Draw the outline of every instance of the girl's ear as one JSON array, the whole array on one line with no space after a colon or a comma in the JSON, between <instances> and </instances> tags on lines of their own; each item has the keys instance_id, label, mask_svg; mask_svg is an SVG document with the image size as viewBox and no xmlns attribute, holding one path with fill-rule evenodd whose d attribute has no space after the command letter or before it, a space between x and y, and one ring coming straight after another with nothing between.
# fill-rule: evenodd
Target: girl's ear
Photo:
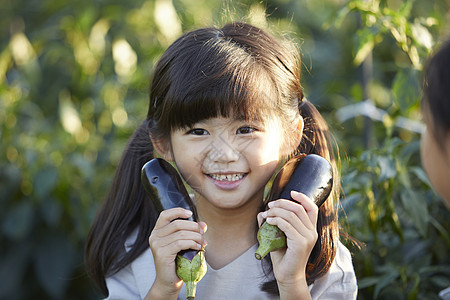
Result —
<instances>
[{"instance_id":1,"label":"girl's ear","mask_svg":"<svg viewBox=\"0 0 450 300\"><path fill-rule=\"evenodd\" d=\"M294 124L296 124L296 127L292 135L285 143L285 147L283 147L282 151L282 155L289 155L296 150L299 146L303 135L304 123L303 117L299 115L297 119Z\"/></svg>"},{"instance_id":2,"label":"girl's ear","mask_svg":"<svg viewBox=\"0 0 450 300\"><path fill-rule=\"evenodd\" d=\"M296 146L297 148L300 143L303 135L304 123L303 117L300 115L299 114L297 129L297 134Z\"/></svg>"},{"instance_id":3,"label":"girl's ear","mask_svg":"<svg viewBox=\"0 0 450 300\"><path fill-rule=\"evenodd\" d=\"M297 121L297 130L295 140L294 149L297 149L299 146L300 145L303 134L304 125L304 121L302 116L300 114Z\"/></svg>"},{"instance_id":4,"label":"girl's ear","mask_svg":"<svg viewBox=\"0 0 450 300\"><path fill-rule=\"evenodd\" d=\"M165 138L160 138L158 139L154 138L150 133L150 138L152 142L154 149L157 153L159 156L168 161L174 161L174 159L171 148L170 141L169 139Z\"/></svg>"}]
</instances>

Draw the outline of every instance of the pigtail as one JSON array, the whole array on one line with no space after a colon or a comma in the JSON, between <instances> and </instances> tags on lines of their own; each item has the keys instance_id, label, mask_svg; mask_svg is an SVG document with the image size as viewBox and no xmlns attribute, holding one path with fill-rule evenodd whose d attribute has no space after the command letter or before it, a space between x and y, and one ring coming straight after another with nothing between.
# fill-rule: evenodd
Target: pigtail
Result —
<instances>
[{"instance_id":1,"label":"pigtail","mask_svg":"<svg viewBox=\"0 0 450 300\"><path fill-rule=\"evenodd\" d=\"M304 127L302 139L296 153L313 154L317 154L329 160L333 168L334 173L332 193L319 210L317 225L318 239L312 251L307 264L306 271L306 277L308 285L312 284L318 278L327 273L336 255L339 238L339 233L337 213L335 208L336 204L339 200L340 180L335 158L333 145L331 141L331 135L327 123L313 104L304 98L298 103L299 112L304 120ZM279 292L276 280L272 280L262 284L262 290L274 295L279 295ZM266 264L270 266L269 272L272 272L271 265L270 256L265 256Z\"/></svg>"},{"instance_id":2,"label":"pigtail","mask_svg":"<svg viewBox=\"0 0 450 300\"><path fill-rule=\"evenodd\" d=\"M340 178L335 158L331 135L327 123L313 104L305 99L299 103L299 113L303 116L305 125L302 140L299 146L299 152L307 154L317 154L329 160L333 168L334 176L332 193L319 210L317 225L318 240L309 258L306 272L308 285L313 283L315 279L324 275L329 269L336 255L339 238L339 232L336 205L339 200L340 188Z\"/></svg>"},{"instance_id":3,"label":"pigtail","mask_svg":"<svg viewBox=\"0 0 450 300\"><path fill-rule=\"evenodd\" d=\"M107 297L108 292L104 278L113 274L129 264L148 248L148 238L156 222L157 215L152 203L148 198L141 184L141 168L147 161L153 158L153 148L149 135L148 121L144 121L136 130L130 139L122 155L108 194L97 214L87 238L87 242L85 250L85 257L86 271L100 291ZM133 247L129 252L125 252L124 245L127 237L138 228L138 234Z\"/></svg>"}]
</instances>

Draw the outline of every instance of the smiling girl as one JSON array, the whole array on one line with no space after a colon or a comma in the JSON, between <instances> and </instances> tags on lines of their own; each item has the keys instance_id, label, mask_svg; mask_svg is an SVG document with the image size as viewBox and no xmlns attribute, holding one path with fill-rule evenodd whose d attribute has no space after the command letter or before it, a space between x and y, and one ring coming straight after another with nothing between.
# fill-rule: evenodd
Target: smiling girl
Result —
<instances>
[{"instance_id":1,"label":"smiling girl","mask_svg":"<svg viewBox=\"0 0 450 300\"><path fill-rule=\"evenodd\" d=\"M356 280L349 251L340 243L336 209L339 181L336 170L334 190L320 210L308 196L294 192L290 193L297 202L281 199L271 202L269 210L262 212L265 188L277 169L288 157L300 153L322 155L336 167L326 123L312 104L304 98L300 82L301 63L298 57L265 31L245 23L233 23L220 28L203 28L184 34L168 48L157 64L151 84L149 109L147 118L132 136L121 159L110 191L94 222L88 237L86 252L87 271L102 292L111 299L185 299L183 283L175 274L175 256L182 249L199 249L206 245L207 274L197 285L196 299L355 299L357 290ZM178 207L158 213L142 187L140 176L142 166L153 157L154 152L176 165L181 175L192 190L199 217L198 223L181 219L192 213ZM287 238L287 248L271 252L262 263L254 258L258 225L263 219L283 230Z\"/></svg>"}]
</instances>

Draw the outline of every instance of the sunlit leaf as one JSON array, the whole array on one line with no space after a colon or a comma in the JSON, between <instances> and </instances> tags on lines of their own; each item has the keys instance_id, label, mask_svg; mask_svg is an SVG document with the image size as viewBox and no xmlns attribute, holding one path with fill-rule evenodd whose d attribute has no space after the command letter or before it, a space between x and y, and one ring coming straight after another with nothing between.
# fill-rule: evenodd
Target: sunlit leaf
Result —
<instances>
[{"instance_id":1,"label":"sunlit leaf","mask_svg":"<svg viewBox=\"0 0 450 300\"><path fill-rule=\"evenodd\" d=\"M372 51L376 43L378 43L380 40L378 36L378 32L377 28L373 27L369 28L370 27L365 27L358 31L355 37L355 52L354 65L359 66L366 58Z\"/></svg>"},{"instance_id":2,"label":"sunlit leaf","mask_svg":"<svg viewBox=\"0 0 450 300\"><path fill-rule=\"evenodd\" d=\"M380 181L383 181L387 179L393 178L396 174L396 160L391 157L382 156L378 157L378 163L381 170L380 175Z\"/></svg>"},{"instance_id":3,"label":"sunlit leaf","mask_svg":"<svg viewBox=\"0 0 450 300\"><path fill-rule=\"evenodd\" d=\"M420 97L420 88L419 75L417 70L411 70L402 70L398 72L394 80L392 88L393 95L396 102L399 107L403 112L407 112L408 109L419 101Z\"/></svg>"},{"instance_id":4,"label":"sunlit leaf","mask_svg":"<svg viewBox=\"0 0 450 300\"><path fill-rule=\"evenodd\" d=\"M427 28L420 23L416 21L411 25L412 33L413 36L419 44L430 50L432 48L433 44L433 38L431 34Z\"/></svg>"}]
</instances>

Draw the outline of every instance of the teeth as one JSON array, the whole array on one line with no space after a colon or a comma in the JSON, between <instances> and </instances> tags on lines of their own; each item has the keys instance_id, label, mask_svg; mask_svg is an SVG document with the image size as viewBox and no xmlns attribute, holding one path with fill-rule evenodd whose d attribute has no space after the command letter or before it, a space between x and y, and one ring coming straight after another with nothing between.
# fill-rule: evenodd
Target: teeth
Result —
<instances>
[{"instance_id":1,"label":"teeth","mask_svg":"<svg viewBox=\"0 0 450 300\"><path fill-rule=\"evenodd\" d=\"M220 175L214 174L210 174L210 178L211 177L216 180L221 181L236 181L242 179L244 176L244 174L242 173L238 174L230 174L226 175L222 174Z\"/></svg>"}]
</instances>

